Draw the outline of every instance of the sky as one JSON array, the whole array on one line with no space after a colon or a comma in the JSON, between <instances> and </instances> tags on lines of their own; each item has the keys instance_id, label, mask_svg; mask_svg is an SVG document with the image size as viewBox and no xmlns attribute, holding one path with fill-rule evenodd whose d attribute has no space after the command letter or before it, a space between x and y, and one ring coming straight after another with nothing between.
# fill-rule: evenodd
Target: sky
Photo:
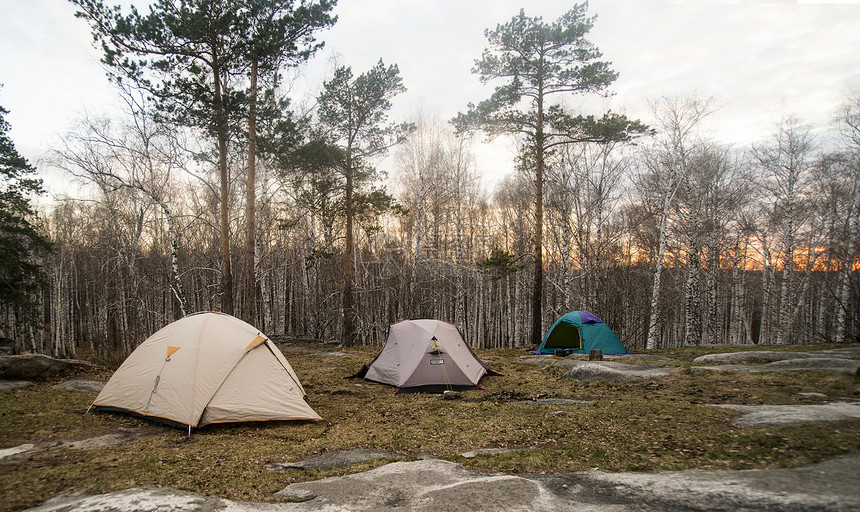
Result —
<instances>
[{"instance_id":1,"label":"sky","mask_svg":"<svg viewBox=\"0 0 860 512\"><path fill-rule=\"evenodd\" d=\"M651 124L650 102L658 98L685 96L713 97L720 108L705 120L703 129L719 141L743 147L767 141L777 122L786 115L797 116L825 141L824 135L850 87L860 88L860 0L590 0L588 13L598 17L588 36L620 75L609 98L571 97L567 106L592 115L610 109ZM340 0L334 12L340 17L335 27L319 34L326 45L296 79L293 91L297 103L314 96L335 63L350 66L357 75L378 62L398 65L407 91L395 99L391 114L392 121L409 121L419 111L446 121L492 94L493 84L483 85L471 69L487 44L483 31L508 21L524 7L526 15L552 22L571 8L572 2L551 0ZM40 159L85 115L110 115L117 107L116 95L106 79L86 21L74 18L74 6L64 0L0 0L0 105L10 111L11 136L19 152L48 175ZM478 170L490 186L511 170L512 143L504 139L474 146Z\"/></svg>"}]
</instances>

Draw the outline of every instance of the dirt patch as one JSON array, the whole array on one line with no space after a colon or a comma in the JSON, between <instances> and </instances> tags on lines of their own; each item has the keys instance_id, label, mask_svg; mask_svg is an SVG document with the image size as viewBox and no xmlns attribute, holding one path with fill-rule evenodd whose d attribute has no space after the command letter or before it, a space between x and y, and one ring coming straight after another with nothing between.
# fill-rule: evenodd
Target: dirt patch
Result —
<instances>
[{"instance_id":1,"label":"dirt patch","mask_svg":"<svg viewBox=\"0 0 860 512\"><path fill-rule=\"evenodd\" d=\"M514 402L518 404L535 405L569 405L591 403L591 400L570 399L562 398L538 398L530 400L521 400Z\"/></svg>"},{"instance_id":2,"label":"dirt patch","mask_svg":"<svg viewBox=\"0 0 860 512\"><path fill-rule=\"evenodd\" d=\"M87 450L118 446L130 443L139 437L135 432L125 432L104 435L85 439L72 441L65 441L60 444L61 447L77 450Z\"/></svg>"}]
</instances>

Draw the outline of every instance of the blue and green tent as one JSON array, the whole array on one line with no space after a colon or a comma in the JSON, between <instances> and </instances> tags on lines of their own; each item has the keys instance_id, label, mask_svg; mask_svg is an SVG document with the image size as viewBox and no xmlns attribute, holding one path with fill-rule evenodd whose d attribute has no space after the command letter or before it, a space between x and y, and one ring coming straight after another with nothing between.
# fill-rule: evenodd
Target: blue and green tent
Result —
<instances>
[{"instance_id":1,"label":"blue and green tent","mask_svg":"<svg viewBox=\"0 0 860 512\"><path fill-rule=\"evenodd\" d=\"M602 320L593 314L585 311L574 311L566 314L553 324L544 337L536 353L543 354L553 354L559 350L569 350L573 353L583 353L587 354L593 349L600 349L605 354L624 354L628 353L615 334Z\"/></svg>"}]
</instances>

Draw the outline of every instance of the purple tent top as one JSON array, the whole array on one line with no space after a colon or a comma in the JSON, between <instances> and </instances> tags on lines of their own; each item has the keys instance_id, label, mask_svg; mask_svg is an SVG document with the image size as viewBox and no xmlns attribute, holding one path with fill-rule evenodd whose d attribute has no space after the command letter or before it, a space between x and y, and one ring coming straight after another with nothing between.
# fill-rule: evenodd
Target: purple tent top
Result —
<instances>
[{"instance_id":1,"label":"purple tent top","mask_svg":"<svg viewBox=\"0 0 860 512\"><path fill-rule=\"evenodd\" d=\"M579 314L581 323L603 323L603 321L599 318L593 314L585 311L580 311Z\"/></svg>"}]
</instances>

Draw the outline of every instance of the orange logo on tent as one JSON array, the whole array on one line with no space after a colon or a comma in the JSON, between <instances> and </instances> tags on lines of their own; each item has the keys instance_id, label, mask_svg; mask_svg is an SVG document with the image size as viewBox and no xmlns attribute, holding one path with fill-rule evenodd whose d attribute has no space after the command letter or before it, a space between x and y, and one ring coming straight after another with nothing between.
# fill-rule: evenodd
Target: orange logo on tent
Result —
<instances>
[{"instance_id":1,"label":"orange logo on tent","mask_svg":"<svg viewBox=\"0 0 860 512\"><path fill-rule=\"evenodd\" d=\"M168 346L167 349L167 358L169 358L181 347L176 347Z\"/></svg>"},{"instance_id":2,"label":"orange logo on tent","mask_svg":"<svg viewBox=\"0 0 860 512\"><path fill-rule=\"evenodd\" d=\"M247 350L264 341L265 341L265 338L261 336L258 336L244 349Z\"/></svg>"}]
</instances>

